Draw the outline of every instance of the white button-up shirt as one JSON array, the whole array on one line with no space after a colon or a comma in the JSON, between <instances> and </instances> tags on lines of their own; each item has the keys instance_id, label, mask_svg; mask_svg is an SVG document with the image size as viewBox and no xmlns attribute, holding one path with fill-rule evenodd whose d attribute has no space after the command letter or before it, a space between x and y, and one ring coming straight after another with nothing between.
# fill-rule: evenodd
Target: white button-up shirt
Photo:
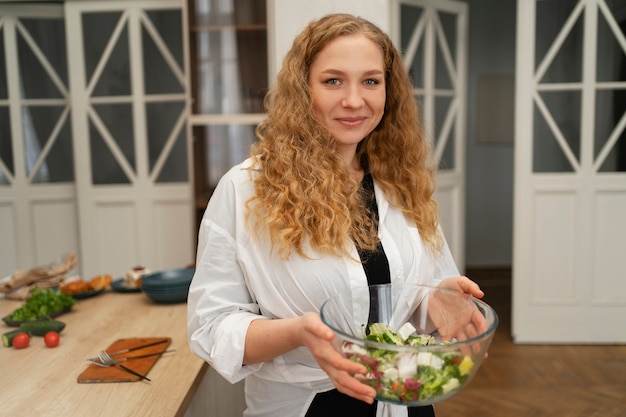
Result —
<instances>
[{"instance_id":1,"label":"white button-up shirt","mask_svg":"<svg viewBox=\"0 0 626 417\"><path fill-rule=\"evenodd\" d=\"M292 253L289 259L281 259L266 240L256 238L248 229L246 219L246 201L255 193L251 177L254 173L249 160L230 170L220 181L205 211L199 232L196 271L188 294L188 327L191 350L207 362L227 380L233 383L246 378L246 416L265 417L303 417L316 393L333 389L332 383L305 347L297 348L262 364L242 365L247 328L252 320L298 317L309 311L318 312L323 302L333 295L352 288L367 285L367 279L361 264L355 260L307 251L308 259ZM408 221L402 213L390 205L376 183L375 192L379 214L379 236L389 263L392 282L400 282L436 284L445 277L459 275L458 271L446 244L441 254L434 255L424 246L416 226ZM407 415L404 407L397 407L398 415ZM352 256L359 260L357 250L353 245Z\"/></svg>"}]
</instances>

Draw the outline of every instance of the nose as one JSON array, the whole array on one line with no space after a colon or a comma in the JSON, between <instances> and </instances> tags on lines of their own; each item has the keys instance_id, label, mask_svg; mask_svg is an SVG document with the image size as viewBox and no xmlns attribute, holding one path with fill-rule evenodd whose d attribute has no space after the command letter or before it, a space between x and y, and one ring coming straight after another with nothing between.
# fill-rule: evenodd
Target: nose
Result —
<instances>
[{"instance_id":1,"label":"nose","mask_svg":"<svg viewBox=\"0 0 626 417\"><path fill-rule=\"evenodd\" d=\"M345 90L346 94L342 100L342 106L349 108L361 108L364 104L364 98L358 86L350 86Z\"/></svg>"}]
</instances>

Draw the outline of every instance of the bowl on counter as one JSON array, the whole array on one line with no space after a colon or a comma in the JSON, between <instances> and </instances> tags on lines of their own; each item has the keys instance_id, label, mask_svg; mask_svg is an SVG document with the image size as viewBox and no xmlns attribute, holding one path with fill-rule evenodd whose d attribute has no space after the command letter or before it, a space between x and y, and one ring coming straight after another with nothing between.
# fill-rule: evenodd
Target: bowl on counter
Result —
<instances>
[{"instance_id":1,"label":"bowl on counter","mask_svg":"<svg viewBox=\"0 0 626 417\"><path fill-rule=\"evenodd\" d=\"M377 390L377 399L384 402L410 406L419 406L433 404L444 400L461 391L475 375L485 356L498 323L498 315L489 305L466 294L431 286L402 284L387 284L356 288L333 296L322 305L320 313L322 320L337 334L333 341L340 354L364 365L368 372L354 376L363 382Z\"/></svg>"},{"instance_id":2,"label":"bowl on counter","mask_svg":"<svg viewBox=\"0 0 626 417\"><path fill-rule=\"evenodd\" d=\"M141 286L142 291L151 299L156 302L166 304L186 302L189 288L192 279L195 272L195 268L178 268L160 271L148 274L142 277Z\"/></svg>"}]
</instances>

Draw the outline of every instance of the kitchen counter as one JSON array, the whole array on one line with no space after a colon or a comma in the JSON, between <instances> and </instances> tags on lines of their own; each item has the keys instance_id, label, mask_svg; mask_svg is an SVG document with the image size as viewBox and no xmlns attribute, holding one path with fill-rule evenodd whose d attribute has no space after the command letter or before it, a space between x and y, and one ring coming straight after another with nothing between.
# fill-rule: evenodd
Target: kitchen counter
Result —
<instances>
[{"instance_id":1,"label":"kitchen counter","mask_svg":"<svg viewBox=\"0 0 626 417\"><path fill-rule=\"evenodd\" d=\"M102 417L143 416L170 416L183 417L209 366L190 351L187 340L186 315L186 304L155 304L144 293L119 293L108 291L94 297L78 301L69 313L60 316L56 319L66 323L59 346L50 349L45 346L42 337L32 336L29 348L21 349L0 347L0 392L2 415L11 416L64 416L98 416ZM172 341L168 348L176 350L160 358L148 373L151 382L145 381L114 383L78 383L77 378L88 365L85 359L93 356L119 339L137 337L170 337ZM0 317L4 317L24 302L0 299ZM15 329L0 322L2 333Z\"/></svg>"}]
</instances>

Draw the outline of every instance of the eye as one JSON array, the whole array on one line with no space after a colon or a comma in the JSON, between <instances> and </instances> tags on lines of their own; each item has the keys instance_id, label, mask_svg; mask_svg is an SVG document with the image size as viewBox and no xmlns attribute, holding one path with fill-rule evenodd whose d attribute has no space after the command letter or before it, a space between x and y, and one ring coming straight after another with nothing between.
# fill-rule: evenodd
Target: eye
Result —
<instances>
[{"instance_id":1,"label":"eye","mask_svg":"<svg viewBox=\"0 0 626 417\"><path fill-rule=\"evenodd\" d=\"M371 86L377 85L381 82L377 79L375 79L369 78L371 79L366 79L364 82L364 84Z\"/></svg>"},{"instance_id":2,"label":"eye","mask_svg":"<svg viewBox=\"0 0 626 417\"><path fill-rule=\"evenodd\" d=\"M331 79L327 79L324 83L332 86L341 84L340 83L340 80L336 78L329 78Z\"/></svg>"}]
</instances>

